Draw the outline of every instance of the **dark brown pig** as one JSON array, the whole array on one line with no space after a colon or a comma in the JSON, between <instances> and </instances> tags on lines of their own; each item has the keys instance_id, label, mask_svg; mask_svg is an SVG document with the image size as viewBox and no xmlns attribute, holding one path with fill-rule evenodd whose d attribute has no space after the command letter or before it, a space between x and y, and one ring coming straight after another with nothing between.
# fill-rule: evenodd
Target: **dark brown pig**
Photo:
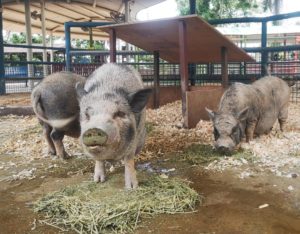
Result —
<instances>
[{"instance_id":1,"label":"dark brown pig","mask_svg":"<svg viewBox=\"0 0 300 234\"><path fill-rule=\"evenodd\" d=\"M49 154L58 156L65 159L69 157L65 150L62 141L65 135L77 138L80 136L79 109L79 105L75 88L76 82L85 83L85 78L69 72L58 72L50 75L43 79L41 83L35 87L31 94L31 98L33 109L39 120L43 128L43 133L47 141Z\"/></svg>"},{"instance_id":2,"label":"dark brown pig","mask_svg":"<svg viewBox=\"0 0 300 234\"><path fill-rule=\"evenodd\" d=\"M270 132L277 119L280 125L280 129L283 131L288 115L288 110L290 91L288 84L279 78L271 76L266 76L256 81L250 85L249 84L235 83L228 88L224 93L220 101L218 111L214 112L206 108L207 111L213 123L214 127L215 147L221 151L230 152L234 150L244 136L246 136L247 142L253 139L254 135L266 134Z\"/></svg>"}]
</instances>

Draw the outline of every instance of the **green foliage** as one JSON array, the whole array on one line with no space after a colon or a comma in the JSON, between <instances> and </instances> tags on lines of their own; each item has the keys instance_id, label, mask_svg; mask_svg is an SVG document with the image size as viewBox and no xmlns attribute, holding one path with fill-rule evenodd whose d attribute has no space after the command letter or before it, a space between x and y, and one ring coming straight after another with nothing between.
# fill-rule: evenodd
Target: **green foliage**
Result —
<instances>
[{"instance_id":1,"label":"green foliage","mask_svg":"<svg viewBox=\"0 0 300 234\"><path fill-rule=\"evenodd\" d=\"M42 36L40 35L33 35L32 38L32 43L35 44L42 44L43 43L42 38Z\"/></svg>"},{"instance_id":2,"label":"green foliage","mask_svg":"<svg viewBox=\"0 0 300 234\"><path fill-rule=\"evenodd\" d=\"M9 38L7 42L13 44L25 44L26 42L26 34L21 32L22 33L13 33ZM41 44L42 42L42 37L43 36L36 34L32 36L32 43L35 44Z\"/></svg>"},{"instance_id":3,"label":"green foliage","mask_svg":"<svg viewBox=\"0 0 300 234\"><path fill-rule=\"evenodd\" d=\"M92 49L101 50L105 50L104 46L104 42L102 41L93 41L93 45L91 47L90 45L90 41L88 40L78 39L73 40L73 44L72 42L73 47L83 49Z\"/></svg>"},{"instance_id":4,"label":"green foliage","mask_svg":"<svg viewBox=\"0 0 300 234\"><path fill-rule=\"evenodd\" d=\"M15 33L9 38L8 42L14 44L22 44L26 43L26 35L23 33L17 34L19 33Z\"/></svg>"},{"instance_id":5,"label":"green foliage","mask_svg":"<svg viewBox=\"0 0 300 234\"><path fill-rule=\"evenodd\" d=\"M64 55L60 53L58 53L54 55L54 62L64 62L65 60Z\"/></svg>"},{"instance_id":6,"label":"green foliage","mask_svg":"<svg viewBox=\"0 0 300 234\"><path fill-rule=\"evenodd\" d=\"M197 14L207 20L211 19L215 19L228 18L246 16L258 8L257 0L196 0L196 10ZM185 15L189 14L189 0L176 0L181 15Z\"/></svg>"}]
</instances>

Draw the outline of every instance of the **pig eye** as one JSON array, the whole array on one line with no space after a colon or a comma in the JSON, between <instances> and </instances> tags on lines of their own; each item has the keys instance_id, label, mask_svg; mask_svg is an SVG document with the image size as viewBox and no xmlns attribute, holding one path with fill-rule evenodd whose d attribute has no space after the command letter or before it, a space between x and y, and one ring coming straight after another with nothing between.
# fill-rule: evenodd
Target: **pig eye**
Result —
<instances>
[{"instance_id":1,"label":"pig eye","mask_svg":"<svg viewBox=\"0 0 300 234\"><path fill-rule=\"evenodd\" d=\"M237 131L238 130L238 126L235 126L232 130L231 135L235 134Z\"/></svg>"},{"instance_id":2,"label":"pig eye","mask_svg":"<svg viewBox=\"0 0 300 234\"><path fill-rule=\"evenodd\" d=\"M89 120L90 120L90 116L89 112L90 108L87 108L84 113L86 119Z\"/></svg>"},{"instance_id":3,"label":"pig eye","mask_svg":"<svg viewBox=\"0 0 300 234\"><path fill-rule=\"evenodd\" d=\"M220 136L220 135L217 129L215 127L214 130L214 136L216 141Z\"/></svg>"},{"instance_id":4,"label":"pig eye","mask_svg":"<svg viewBox=\"0 0 300 234\"><path fill-rule=\"evenodd\" d=\"M235 134L236 134L238 130L238 126L235 126L232 130L231 134L230 135L231 138L233 138Z\"/></svg>"},{"instance_id":5,"label":"pig eye","mask_svg":"<svg viewBox=\"0 0 300 234\"><path fill-rule=\"evenodd\" d=\"M114 113L113 118L118 118L116 117L120 118L123 118L127 115L125 113L121 111L118 111Z\"/></svg>"}]
</instances>

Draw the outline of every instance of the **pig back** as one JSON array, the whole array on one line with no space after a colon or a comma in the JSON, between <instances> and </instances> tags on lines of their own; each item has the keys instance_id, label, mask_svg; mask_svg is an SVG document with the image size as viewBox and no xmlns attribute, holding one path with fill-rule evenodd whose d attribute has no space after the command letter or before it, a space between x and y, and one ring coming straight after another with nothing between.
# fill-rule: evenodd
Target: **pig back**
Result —
<instances>
[{"instance_id":1,"label":"pig back","mask_svg":"<svg viewBox=\"0 0 300 234\"><path fill-rule=\"evenodd\" d=\"M143 88L142 80L140 75L133 67L124 65L119 65L112 63L108 64L105 64L98 69L94 71L87 80L85 86L85 90L90 91L97 89L101 92L105 93L106 92L110 92L117 89L118 90L122 89L128 93L132 93L138 90Z\"/></svg>"},{"instance_id":2,"label":"pig back","mask_svg":"<svg viewBox=\"0 0 300 234\"><path fill-rule=\"evenodd\" d=\"M76 82L85 82L85 78L75 74L68 72L58 72L60 73L55 73L47 77L33 90L32 95L32 103L38 103L42 108L36 108L40 113L37 114L50 120L53 119L63 119L71 117L79 114L79 105L76 94L75 88ZM38 98L40 100L34 100Z\"/></svg>"},{"instance_id":3,"label":"pig back","mask_svg":"<svg viewBox=\"0 0 300 234\"><path fill-rule=\"evenodd\" d=\"M236 83L232 84L224 93L219 104L218 112L224 114L230 114L234 116L237 116L243 109L248 107L249 108L247 116L247 121L256 119L259 114L259 110L258 106L260 105L260 100L256 90L250 85L236 82L238 83Z\"/></svg>"},{"instance_id":4,"label":"pig back","mask_svg":"<svg viewBox=\"0 0 300 234\"><path fill-rule=\"evenodd\" d=\"M287 106L289 101L290 91L289 87L286 82L279 78L272 76L264 77L253 83L253 86L261 96L260 107L260 117L255 130L255 133L259 135L261 134L268 133L272 128L274 124L278 118L281 111Z\"/></svg>"}]
</instances>

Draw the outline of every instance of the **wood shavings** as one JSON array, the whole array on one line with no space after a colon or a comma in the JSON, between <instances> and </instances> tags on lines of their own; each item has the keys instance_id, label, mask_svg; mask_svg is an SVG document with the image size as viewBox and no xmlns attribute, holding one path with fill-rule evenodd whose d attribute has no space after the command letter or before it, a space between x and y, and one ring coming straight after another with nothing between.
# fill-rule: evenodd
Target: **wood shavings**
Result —
<instances>
[{"instance_id":1,"label":"wood shavings","mask_svg":"<svg viewBox=\"0 0 300 234\"><path fill-rule=\"evenodd\" d=\"M152 131L147 137L146 142L143 152L139 155L139 159L147 160L154 157L158 157L167 153L177 152L182 150L192 144L201 142L202 143L210 143L212 140L212 126L211 122L207 121L200 121L197 126L193 129L186 129L182 128L182 121L183 123L181 108L181 101L176 102L165 105L160 108L155 110L149 109L147 111L147 122L151 123L154 129Z\"/></svg>"},{"instance_id":2,"label":"wood shavings","mask_svg":"<svg viewBox=\"0 0 300 234\"><path fill-rule=\"evenodd\" d=\"M261 209L269 207L269 204L264 204L262 205L261 205L257 208Z\"/></svg>"},{"instance_id":3,"label":"wood shavings","mask_svg":"<svg viewBox=\"0 0 300 234\"><path fill-rule=\"evenodd\" d=\"M47 145L42 133L42 129L36 117L34 116L19 117L10 115L11 116L0 117L1 126L4 125L4 130L2 138L4 138L0 145L0 154L8 154L20 156L24 157L25 160L32 160L49 156L47 150ZM66 151L70 153L71 155L76 154L82 154L82 150L78 140L67 136L63 140Z\"/></svg>"}]
</instances>

